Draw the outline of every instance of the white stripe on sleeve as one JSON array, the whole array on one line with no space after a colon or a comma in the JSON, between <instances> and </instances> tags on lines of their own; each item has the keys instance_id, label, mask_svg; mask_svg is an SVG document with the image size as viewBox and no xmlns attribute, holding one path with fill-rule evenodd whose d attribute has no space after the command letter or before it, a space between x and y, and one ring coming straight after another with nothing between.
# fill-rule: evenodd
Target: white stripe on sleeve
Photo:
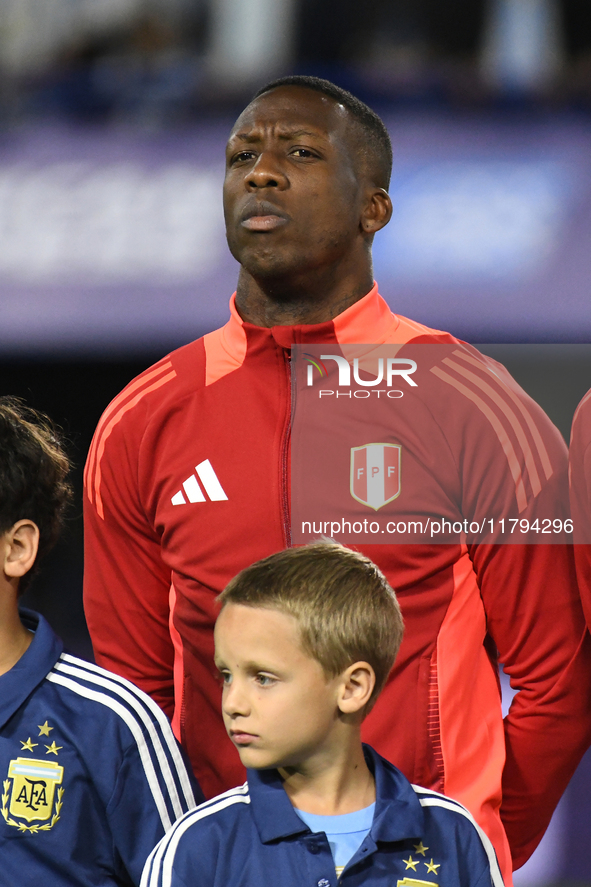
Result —
<instances>
[{"instance_id":1,"label":"white stripe on sleeve","mask_svg":"<svg viewBox=\"0 0 591 887\"><path fill-rule=\"evenodd\" d=\"M163 794L153 764L143 731L134 715L122 704L106 694L95 691L83 686L75 681L54 672L50 672L46 679L69 689L81 696L105 705L119 715L129 728L135 739L143 766L146 778L165 831L169 829L172 825Z\"/></svg>"},{"instance_id":2,"label":"white stripe on sleeve","mask_svg":"<svg viewBox=\"0 0 591 887\"><path fill-rule=\"evenodd\" d=\"M418 799L422 807L441 807L462 815L471 822L477 833L480 839L488 858L491 876L494 887L504 887L504 882L499 867L495 851L491 842L487 835L477 823L467 809L457 802L444 796L426 796ZM412 787L417 791L417 786Z\"/></svg>"},{"instance_id":3,"label":"white stripe on sleeve","mask_svg":"<svg viewBox=\"0 0 591 887\"><path fill-rule=\"evenodd\" d=\"M70 662L85 671L99 675L113 683L112 690L122 696L123 694L119 687L124 688L133 694L136 699L149 711L158 724L172 760L184 795L187 809L195 809L196 802L191 784L188 777L186 767L167 717L157 703L130 681L93 664L64 653L60 658L66 662ZM184 812L181 808L177 814L175 805L175 811L177 818ZM91 680L90 675L84 675L85 679ZM148 721L144 721L148 726Z\"/></svg>"},{"instance_id":4,"label":"white stripe on sleeve","mask_svg":"<svg viewBox=\"0 0 591 887\"><path fill-rule=\"evenodd\" d=\"M250 804L250 799L247 783L245 785L213 800L186 814L178 821L170 832L160 842L152 852L145 866L141 881L140 887L171 887L174 859L179 842L183 835L191 826L210 815L214 814L236 803Z\"/></svg>"}]
</instances>

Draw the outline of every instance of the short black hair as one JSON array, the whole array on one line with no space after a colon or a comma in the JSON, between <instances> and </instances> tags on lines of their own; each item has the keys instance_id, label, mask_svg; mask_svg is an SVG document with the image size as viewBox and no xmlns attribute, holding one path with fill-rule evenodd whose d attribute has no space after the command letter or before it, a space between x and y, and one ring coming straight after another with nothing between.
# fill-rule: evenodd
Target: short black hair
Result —
<instances>
[{"instance_id":1,"label":"short black hair","mask_svg":"<svg viewBox=\"0 0 591 887\"><path fill-rule=\"evenodd\" d=\"M254 96L253 100L274 89L284 86L293 86L314 90L330 97L345 107L353 117L361 130L363 146L364 160L377 185L386 189L389 185L392 168L392 147L389 134L383 121L370 107L350 93L330 81L318 77L303 75L293 75L276 79L261 87Z\"/></svg>"},{"instance_id":2,"label":"short black hair","mask_svg":"<svg viewBox=\"0 0 591 887\"><path fill-rule=\"evenodd\" d=\"M18 520L29 519L37 525L40 533L38 560L51 549L60 535L66 510L72 498L72 487L68 480L70 465L60 433L48 417L26 406L18 397L0 396L0 534L5 534ZM31 575L31 570L19 583L19 592L23 590Z\"/></svg>"}]
</instances>

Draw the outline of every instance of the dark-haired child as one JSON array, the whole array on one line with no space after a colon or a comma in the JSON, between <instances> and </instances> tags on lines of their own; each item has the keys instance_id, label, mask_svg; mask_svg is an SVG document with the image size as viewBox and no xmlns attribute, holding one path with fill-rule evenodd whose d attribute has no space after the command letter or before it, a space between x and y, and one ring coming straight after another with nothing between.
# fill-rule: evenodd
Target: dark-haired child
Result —
<instances>
[{"instance_id":1,"label":"dark-haired child","mask_svg":"<svg viewBox=\"0 0 591 887\"><path fill-rule=\"evenodd\" d=\"M0 397L0 784L0 883L22 887L105 887L139 884L142 868L150 851L178 817L195 806L203 797L188 772L169 725L159 708L131 683L63 651L63 645L40 614L18 609L18 599L38 560L57 540L71 493L68 458L50 421L12 398Z\"/></svg>"}]
</instances>

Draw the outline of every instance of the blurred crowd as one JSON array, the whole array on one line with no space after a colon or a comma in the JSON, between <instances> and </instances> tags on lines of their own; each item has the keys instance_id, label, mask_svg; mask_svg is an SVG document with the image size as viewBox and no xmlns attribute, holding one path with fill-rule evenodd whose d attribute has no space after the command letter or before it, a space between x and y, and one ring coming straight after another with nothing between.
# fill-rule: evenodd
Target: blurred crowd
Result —
<instances>
[{"instance_id":1,"label":"blurred crowd","mask_svg":"<svg viewBox=\"0 0 591 887\"><path fill-rule=\"evenodd\" d=\"M536 102L591 108L591 4L582 0L407 0L255 0L246 4L243 0L0 0L0 125L9 126L33 118L54 118L84 122L125 121L154 127L192 119L201 113L237 104L266 78L291 72L326 75L373 102L444 103L478 105L500 102Z\"/></svg>"}]
</instances>

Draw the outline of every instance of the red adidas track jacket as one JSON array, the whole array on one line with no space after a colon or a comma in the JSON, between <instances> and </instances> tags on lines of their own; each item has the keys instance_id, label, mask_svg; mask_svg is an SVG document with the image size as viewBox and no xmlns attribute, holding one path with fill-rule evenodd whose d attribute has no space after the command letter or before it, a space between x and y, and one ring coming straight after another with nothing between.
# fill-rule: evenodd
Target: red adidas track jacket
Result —
<instances>
[{"instance_id":1,"label":"red adidas track jacket","mask_svg":"<svg viewBox=\"0 0 591 887\"><path fill-rule=\"evenodd\" d=\"M88 621L98 663L134 681L167 711L208 797L245 779L237 753L225 733L220 713L221 692L212 662L215 597L241 568L289 544L290 346L294 343L458 343L454 338L393 314L375 289L329 323L265 329L242 322L234 308L228 325L170 354L131 382L103 413L90 450L85 473L86 551L85 600ZM554 808L591 737L591 662L570 552L565 546L389 545L358 546L382 568L398 595L407 630L393 674L364 726L364 739L400 768L411 781L444 792L466 804L494 842L505 877L510 880L511 860L499 815L499 806L516 868L523 864L540 840ZM455 488L444 493L458 501L489 491L493 479L503 497L526 496L528 517L550 517L556 483L565 482L566 449L556 428L505 372L496 373L478 358L441 367L438 385L452 407L434 423L455 467ZM503 725L496 668L496 651L518 692ZM431 483L440 483L434 466Z\"/></svg>"}]
</instances>

